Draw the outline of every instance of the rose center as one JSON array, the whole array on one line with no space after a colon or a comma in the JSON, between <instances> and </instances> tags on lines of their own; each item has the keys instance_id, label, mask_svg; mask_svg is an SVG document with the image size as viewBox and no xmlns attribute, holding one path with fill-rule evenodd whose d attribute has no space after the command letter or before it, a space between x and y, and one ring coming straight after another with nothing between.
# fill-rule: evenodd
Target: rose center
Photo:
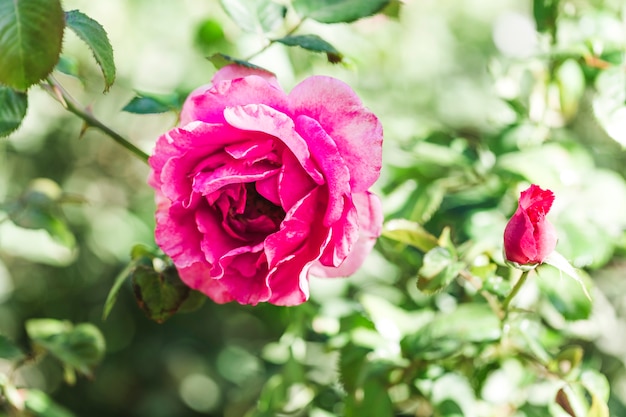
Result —
<instances>
[{"instance_id":1,"label":"rose center","mask_svg":"<svg viewBox=\"0 0 626 417\"><path fill-rule=\"evenodd\" d=\"M234 208L239 205L236 204L229 210L227 222L233 232L240 238L256 240L256 237L260 237L277 231L286 214L282 207L276 205L271 202L258 193L254 183L246 183L245 186L246 193L244 210Z\"/></svg>"}]
</instances>

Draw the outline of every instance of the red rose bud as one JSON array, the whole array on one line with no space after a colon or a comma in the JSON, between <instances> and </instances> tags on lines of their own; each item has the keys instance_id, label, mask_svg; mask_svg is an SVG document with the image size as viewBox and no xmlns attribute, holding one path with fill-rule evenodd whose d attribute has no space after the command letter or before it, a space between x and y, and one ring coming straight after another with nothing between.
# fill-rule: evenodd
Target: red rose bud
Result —
<instances>
[{"instance_id":1,"label":"red rose bud","mask_svg":"<svg viewBox=\"0 0 626 417\"><path fill-rule=\"evenodd\" d=\"M507 261L523 265L533 265L542 263L549 254L554 251L557 241L555 228L546 218L554 200L554 193L549 190L543 190L538 186L533 184L526 190L521 193L517 210L509 221L504 231L504 254Z\"/></svg>"}]
</instances>

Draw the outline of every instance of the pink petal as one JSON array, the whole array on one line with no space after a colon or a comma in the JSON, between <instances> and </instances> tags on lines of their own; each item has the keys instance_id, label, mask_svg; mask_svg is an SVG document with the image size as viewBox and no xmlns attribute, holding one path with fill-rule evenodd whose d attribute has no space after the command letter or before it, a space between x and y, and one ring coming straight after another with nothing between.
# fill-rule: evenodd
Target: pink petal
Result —
<instances>
[{"instance_id":1,"label":"pink petal","mask_svg":"<svg viewBox=\"0 0 626 417\"><path fill-rule=\"evenodd\" d=\"M345 162L341 156L335 143L326 133L316 121L307 116L299 116L296 120L296 127L298 132L307 141L311 155L321 170L325 177L328 190L328 205L324 219L324 225L329 226L339 220L344 210L344 195L350 194L350 174Z\"/></svg>"},{"instance_id":2,"label":"pink petal","mask_svg":"<svg viewBox=\"0 0 626 417\"><path fill-rule=\"evenodd\" d=\"M358 211L360 235L356 243L352 246L352 250L343 262L337 267L324 266L319 262L315 263L311 269L311 273L316 276L323 277L347 277L357 271L373 248L377 239L382 232L383 215L380 199L372 193L367 192L353 195L353 200Z\"/></svg>"},{"instance_id":3,"label":"pink petal","mask_svg":"<svg viewBox=\"0 0 626 417\"><path fill-rule=\"evenodd\" d=\"M375 115L365 108L359 98L348 85L336 79L322 76L314 76L306 79L296 86L290 93L288 97L290 110L296 116L305 115L317 120L330 137L335 141L342 157L348 166L351 176L350 181L351 189L356 192L365 191L378 179L382 163L382 146L383 132L382 127Z\"/></svg>"},{"instance_id":4,"label":"pink petal","mask_svg":"<svg viewBox=\"0 0 626 417\"><path fill-rule=\"evenodd\" d=\"M181 268L177 268L180 277L183 282L190 287L203 293L210 297L215 302L221 304L233 301L233 297L221 283L219 280L212 279L210 276L210 267L204 263L195 263L187 267Z\"/></svg>"},{"instance_id":5,"label":"pink petal","mask_svg":"<svg viewBox=\"0 0 626 417\"><path fill-rule=\"evenodd\" d=\"M319 257L327 243L329 235L327 229L319 226L315 218L319 218L318 207L319 189L315 189L310 194L295 205L287 215L281 226L279 231L267 237L264 245L270 271L268 277L269 286L273 292L268 302L280 305L291 305L300 304L308 298L308 269Z\"/></svg>"},{"instance_id":6,"label":"pink petal","mask_svg":"<svg viewBox=\"0 0 626 417\"><path fill-rule=\"evenodd\" d=\"M223 256L219 263L224 273L219 279L220 283L236 301L242 304L256 305L260 302L264 302L268 300L272 291L267 282L267 264L265 260L265 255L262 250L263 246L262 244L254 248L235 250Z\"/></svg>"},{"instance_id":7,"label":"pink petal","mask_svg":"<svg viewBox=\"0 0 626 417\"><path fill-rule=\"evenodd\" d=\"M278 173L278 168L272 164L262 162L250 165L245 161L234 160L225 165L208 172L201 172L195 175L193 179L193 191L205 195L209 195L230 184L238 184L248 182L252 182L270 177Z\"/></svg>"},{"instance_id":8,"label":"pink petal","mask_svg":"<svg viewBox=\"0 0 626 417\"><path fill-rule=\"evenodd\" d=\"M201 249L203 254L203 260L211 265L216 265L220 258L225 254L241 246L241 241L230 236L223 228L220 216L211 208L195 211L196 229L203 235L198 245Z\"/></svg>"},{"instance_id":9,"label":"pink petal","mask_svg":"<svg viewBox=\"0 0 626 417\"><path fill-rule=\"evenodd\" d=\"M299 201L312 191L316 186L309 175L303 170L301 165L294 155L290 151L285 151L282 156L282 165L278 179L278 192L281 204L280 204L287 212Z\"/></svg>"},{"instance_id":10,"label":"pink petal","mask_svg":"<svg viewBox=\"0 0 626 417\"><path fill-rule=\"evenodd\" d=\"M251 68L236 64L230 64L219 69L214 75L212 79L212 83L218 83L223 81L227 81L250 76L255 76L263 78L267 83L279 89L280 89L276 76L272 73L263 69L258 68L258 69Z\"/></svg>"},{"instance_id":11,"label":"pink petal","mask_svg":"<svg viewBox=\"0 0 626 417\"><path fill-rule=\"evenodd\" d=\"M252 103L263 103L273 108L285 110L287 106L285 93L281 90L276 82L268 82L267 78L254 74L244 78L224 79L218 76L214 83L199 88L192 92L184 103L181 113L180 120L181 126L195 120L207 122L224 123L224 108L244 105Z\"/></svg>"},{"instance_id":12,"label":"pink petal","mask_svg":"<svg viewBox=\"0 0 626 417\"><path fill-rule=\"evenodd\" d=\"M224 110L224 116L227 122L234 127L248 131L262 132L275 137L284 143L296 157L304 169L317 184L322 184L324 179L311 160L307 144L296 132L293 120L283 113L275 109L262 104L251 104L242 106L230 107Z\"/></svg>"},{"instance_id":13,"label":"pink petal","mask_svg":"<svg viewBox=\"0 0 626 417\"><path fill-rule=\"evenodd\" d=\"M195 215L194 211L185 210L178 202L171 203L164 199L160 199L160 203L157 208L156 217L155 239L160 248L171 257L176 267L183 268L199 262L206 262L205 256L201 249L202 234L196 226Z\"/></svg>"},{"instance_id":14,"label":"pink petal","mask_svg":"<svg viewBox=\"0 0 626 417\"><path fill-rule=\"evenodd\" d=\"M320 263L327 266L337 267L342 263L352 250L353 246L359 238L359 228L357 211L352 201L347 197L345 197L344 205L344 211L341 215L340 219L331 226L330 239L320 259Z\"/></svg>"}]
</instances>

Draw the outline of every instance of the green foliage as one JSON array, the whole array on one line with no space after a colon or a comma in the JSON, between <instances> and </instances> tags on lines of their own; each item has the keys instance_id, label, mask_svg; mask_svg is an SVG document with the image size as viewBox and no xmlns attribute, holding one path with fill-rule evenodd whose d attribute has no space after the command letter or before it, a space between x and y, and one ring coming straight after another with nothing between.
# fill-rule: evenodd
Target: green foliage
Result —
<instances>
[{"instance_id":1,"label":"green foliage","mask_svg":"<svg viewBox=\"0 0 626 417\"><path fill-rule=\"evenodd\" d=\"M124 106L122 110L130 113L141 114L149 114L162 113L170 111L179 111L182 106L181 97L177 93L165 94L139 93L136 97L132 98L130 102Z\"/></svg>"},{"instance_id":2,"label":"green foliage","mask_svg":"<svg viewBox=\"0 0 626 417\"><path fill-rule=\"evenodd\" d=\"M388 0L294 0L293 4L295 9L301 16L315 20L324 23L329 23L352 22L364 17L370 16L380 11L391 2Z\"/></svg>"},{"instance_id":3,"label":"green foliage","mask_svg":"<svg viewBox=\"0 0 626 417\"><path fill-rule=\"evenodd\" d=\"M10 340L4 335L0 334L0 358L4 359L13 360L18 360L23 358L23 352Z\"/></svg>"},{"instance_id":4,"label":"green foliage","mask_svg":"<svg viewBox=\"0 0 626 417\"><path fill-rule=\"evenodd\" d=\"M0 55L2 59L0 63L0 82L18 90L24 90L48 76L58 61L61 50L65 20L59 0L0 0Z\"/></svg>"},{"instance_id":5,"label":"green foliage","mask_svg":"<svg viewBox=\"0 0 626 417\"><path fill-rule=\"evenodd\" d=\"M22 121L26 114L28 103L27 95L23 93L4 86L0 85L0 137L6 136L13 132L21 125Z\"/></svg>"},{"instance_id":6,"label":"green foliage","mask_svg":"<svg viewBox=\"0 0 626 417\"><path fill-rule=\"evenodd\" d=\"M142 265L138 265L131 273L131 277L135 296L141 309L145 312L148 317L158 323L162 323L178 311L182 312L196 310L206 297L192 290L181 281L175 268L169 267L161 271L156 271L155 269Z\"/></svg>"},{"instance_id":7,"label":"green foliage","mask_svg":"<svg viewBox=\"0 0 626 417\"><path fill-rule=\"evenodd\" d=\"M466 266L464 263L455 261L453 254L448 249L441 247L435 247L427 252L424 257L422 266L418 272L417 287L423 292L427 294L433 294L443 290L451 283Z\"/></svg>"},{"instance_id":8,"label":"green foliage","mask_svg":"<svg viewBox=\"0 0 626 417\"><path fill-rule=\"evenodd\" d=\"M113 49L108 39L107 33L99 23L78 10L73 10L65 13L65 18L67 26L81 39L87 44L100 68L104 77L105 84L104 91L107 92L115 80L116 71L114 62Z\"/></svg>"},{"instance_id":9,"label":"green foliage","mask_svg":"<svg viewBox=\"0 0 626 417\"><path fill-rule=\"evenodd\" d=\"M58 359L63 363L70 378L69 382L73 382L73 371L75 370L87 376L92 376L94 367L99 364L105 354L105 340L97 327L89 323L82 323L75 326L68 322L49 319L30 319L26 324L26 330L36 347L43 349Z\"/></svg>"},{"instance_id":10,"label":"green foliage","mask_svg":"<svg viewBox=\"0 0 626 417\"><path fill-rule=\"evenodd\" d=\"M25 394L26 398L24 403L25 409L37 417L74 417L74 415L68 410L57 404L45 393L39 390L33 390L28 390Z\"/></svg>"},{"instance_id":11,"label":"green foliage","mask_svg":"<svg viewBox=\"0 0 626 417\"><path fill-rule=\"evenodd\" d=\"M301 35L289 36L277 39L274 41L289 46L298 46L309 51L326 53L330 63L336 63L341 62L342 58L342 54L333 46L319 36L310 34L308 35Z\"/></svg>"},{"instance_id":12,"label":"green foliage","mask_svg":"<svg viewBox=\"0 0 626 417\"><path fill-rule=\"evenodd\" d=\"M284 17L287 11L286 7L271 0L220 0L221 5L237 25L242 29L249 32L258 33L263 33L271 31L281 24Z\"/></svg>"},{"instance_id":13,"label":"green foliage","mask_svg":"<svg viewBox=\"0 0 626 417\"><path fill-rule=\"evenodd\" d=\"M215 53L207 59L218 69L220 69L225 66L230 64L234 64L241 65L248 68L264 70L264 69L258 66L244 60L237 59L221 53Z\"/></svg>"},{"instance_id":14,"label":"green foliage","mask_svg":"<svg viewBox=\"0 0 626 417\"><path fill-rule=\"evenodd\" d=\"M49 179L41 178L31 182L29 186L19 198L0 205L0 209L7 212L10 220L18 226L29 229L44 229L55 239L60 243L68 247L73 247L75 240L74 236L68 227L61 213L61 206L67 199L57 183Z\"/></svg>"}]
</instances>

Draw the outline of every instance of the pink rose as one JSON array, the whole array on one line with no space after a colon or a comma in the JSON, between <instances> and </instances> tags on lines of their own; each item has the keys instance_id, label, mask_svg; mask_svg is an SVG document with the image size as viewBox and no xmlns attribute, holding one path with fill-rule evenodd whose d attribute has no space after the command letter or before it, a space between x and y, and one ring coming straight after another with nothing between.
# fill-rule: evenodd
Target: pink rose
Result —
<instances>
[{"instance_id":1,"label":"pink rose","mask_svg":"<svg viewBox=\"0 0 626 417\"><path fill-rule=\"evenodd\" d=\"M505 258L509 261L522 265L542 263L547 256L554 251L557 241L557 236L554 227L546 218L554 200L554 193L549 190L543 190L538 186L533 184L526 190L521 193L518 208L506 226L504 233L504 248Z\"/></svg>"},{"instance_id":2,"label":"pink rose","mask_svg":"<svg viewBox=\"0 0 626 417\"><path fill-rule=\"evenodd\" d=\"M297 305L309 299L308 276L311 270L320 277L349 276L359 267L381 233L382 215L379 198L367 191L379 176L382 156L382 128L376 116L366 109L352 90L341 81L328 77L316 76L305 79L288 94L281 89L272 73L231 64L216 73L211 84L197 89L187 99L182 109L180 125L160 137L149 162L153 170L148 183L157 190L156 242L175 264L183 281L219 303L234 301L244 304L267 302L280 305Z\"/></svg>"}]
</instances>

